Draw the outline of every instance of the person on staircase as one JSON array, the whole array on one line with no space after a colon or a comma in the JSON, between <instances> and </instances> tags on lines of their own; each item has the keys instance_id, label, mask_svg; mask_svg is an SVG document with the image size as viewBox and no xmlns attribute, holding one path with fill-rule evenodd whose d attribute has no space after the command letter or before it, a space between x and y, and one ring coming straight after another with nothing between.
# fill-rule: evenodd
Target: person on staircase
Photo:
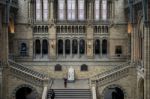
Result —
<instances>
[{"instance_id":1,"label":"person on staircase","mask_svg":"<svg viewBox=\"0 0 150 99\"><path fill-rule=\"evenodd\" d=\"M67 79L68 78L64 77L64 86L66 89L67 85Z\"/></svg>"},{"instance_id":2,"label":"person on staircase","mask_svg":"<svg viewBox=\"0 0 150 99\"><path fill-rule=\"evenodd\" d=\"M51 95L51 99L54 99L55 97L55 93L53 89L52 88Z\"/></svg>"}]
</instances>

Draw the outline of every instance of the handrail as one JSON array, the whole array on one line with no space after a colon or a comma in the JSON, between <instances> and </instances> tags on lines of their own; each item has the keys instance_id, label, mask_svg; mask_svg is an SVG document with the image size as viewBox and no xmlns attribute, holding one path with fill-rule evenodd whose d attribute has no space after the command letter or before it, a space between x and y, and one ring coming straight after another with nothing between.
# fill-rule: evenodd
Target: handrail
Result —
<instances>
[{"instance_id":1,"label":"handrail","mask_svg":"<svg viewBox=\"0 0 150 99\"><path fill-rule=\"evenodd\" d=\"M130 63L130 61L129 61L125 63L115 67L112 69L99 74L95 75L91 77L91 80L96 80L104 76L112 73L121 69L125 67L129 67L128 66Z\"/></svg>"},{"instance_id":2,"label":"handrail","mask_svg":"<svg viewBox=\"0 0 150 99\"><path fill-rule=\"evenodd\" d=\"M9 64L12 65L10 67L14 69L16 69L25 73L31 75L36 78L38 78L42 80L47 78L48 77L44 74L38 72L30 69L26 67L25 67L22 65L15 62L16 61L9 60Z\"/></svg>"}]
</instances>

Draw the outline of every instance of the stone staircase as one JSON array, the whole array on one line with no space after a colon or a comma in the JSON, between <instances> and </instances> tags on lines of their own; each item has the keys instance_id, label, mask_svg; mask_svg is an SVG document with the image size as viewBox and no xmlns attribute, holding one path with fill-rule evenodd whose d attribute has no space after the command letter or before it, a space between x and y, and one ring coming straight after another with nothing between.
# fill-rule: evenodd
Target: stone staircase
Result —
<instances>
[{"instance_id":1,"label":"stone staircase","mask_svg":"<svg viewBox=\"0 0 150 99\"><path fill-rule=\"evenodd\" d=\"M28 68L24 66L21 64L19 64L12 60L10 60L8 61L10 66L9 67L12 75L13 75L18 78L30 83L35 84L33 85L43 86L44 82L51 82L52 80L47 77L49 76L46 75L33 70L30 68Z\"/></svg>"},{"instance_id":2,"label":"stone staircase","mask_svg":"<svg viewBox=\"0 0 150 99\"><path fill-rule=\"evenodd\" d=\"M91 94L91 90L89 89L54 89L55 95L55 99L91 99L92 95ZM51 92L51 90L48 90L47 97L47 99L52 99L50 98Z\"/></svg>"},{"instance_id":3,"label":"stone staircase","mask_svg":"<svg viewBox=\"0 0 150 99\"><path fill-rule=\"evenodd\" d=\"M98 84L96 85L101 86L110 82L112 82L123 77L127 76L129 73L130 68L132 68L131 64L130 66L130 61L129 61L125 63L117 66L112 69L102 73L95 75L91 77L90 82L92 84Z\"/></svg>"}]
</instances>

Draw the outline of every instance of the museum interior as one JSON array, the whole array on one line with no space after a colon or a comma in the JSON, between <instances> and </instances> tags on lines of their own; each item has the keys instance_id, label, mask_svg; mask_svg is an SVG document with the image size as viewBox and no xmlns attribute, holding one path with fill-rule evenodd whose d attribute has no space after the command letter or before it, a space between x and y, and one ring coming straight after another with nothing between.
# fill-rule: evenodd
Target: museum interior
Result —
<instances>
[{"instance_id":1,"label":"museum interior","mask_svg":"<svg viewBox=\"0 0 150 99\"><path fill-rule=\"evenodd\" d=\"M150 0L0 0L0 99L53 99L52 95L54 92L54 99L150 99Z\"/></svg>"}]
</instances>

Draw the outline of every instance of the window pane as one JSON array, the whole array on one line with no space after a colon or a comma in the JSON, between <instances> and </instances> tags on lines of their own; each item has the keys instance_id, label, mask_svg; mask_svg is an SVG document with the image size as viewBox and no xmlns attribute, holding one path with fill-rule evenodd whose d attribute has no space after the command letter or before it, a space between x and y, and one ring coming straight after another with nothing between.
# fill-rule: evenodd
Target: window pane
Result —
<instances>
[{"instance_id":1,"label":"window pane","mask_svg":"<svg viewBox=\"0 0 150 99\"><path fill-rule=\"evenodd\" d=\"M43 0L43 15L44 21L47 21L48 19L48 0Z\"/></svg>"},{"instance_id":2,"label":"window pane","mask_svg":"<svg viewBox=\"0 0 150 99\"><path fill-rule=\"evenodd\" d=\"M106 20L107 18L107 2L108 1L104 0L102 2L102 20Z\"/></svg>"},{"instance_id":3,"label":"window pane","mask_svg":"<svg viewBox=\"0 0 150 99\"><path fill-rule=\"evenodd\" d=\"M99 11L100 13L100 8L99 10L100 6L100 1L99 0L95 0L95 20L99 20L100 15Z\"/></svg>"},{"instance_id":4,"label":"window pane","mask_svg":"<svg viewBox=\"0 0 150 99\"><path fill-rule=\"evenodd\" d=\"M75 20L75 0L68 0L67 4L67 8L68 10L67 9L68 13L67 15L68 19L69 20Z\"/></svg>"},{"instance_id":5,"label":"window pane","mask_svg":"<svg viewBox=\"0 0 150 99\"><path fill-rule=\"evenodd\" d=\"M79 0L78 3L78 16L79 20L84 20L84 0Z\"/></svg>"},{"instance_id":6,"label":"window pane","mask_svg":"<svg viewBox=\"0 0 150 99\"><path fill-rule=\"evenodd\" d=\"M58 7L59 11L58 12L59 20L64 20L64 7L65 9L64 4L64 0L59 0L58 2L59 6L58 4L59 9Z\"/></svg>"},{"instance_id":7,"label":"window pane","mask_svg":"<svg viewBox=\"0 0 150 99\"><path fill-rule=\"evenodd\" d=\"M41 4L40 0L36 0L36 20L41 20Z\"/></svg>"}]
</instances>

